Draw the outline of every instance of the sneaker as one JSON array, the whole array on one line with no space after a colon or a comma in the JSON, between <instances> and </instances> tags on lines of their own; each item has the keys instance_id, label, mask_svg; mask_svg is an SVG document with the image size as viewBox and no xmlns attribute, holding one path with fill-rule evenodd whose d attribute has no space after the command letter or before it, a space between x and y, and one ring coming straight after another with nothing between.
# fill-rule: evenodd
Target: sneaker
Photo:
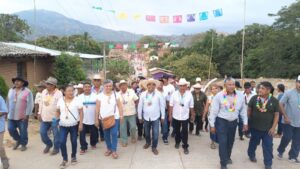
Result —
<instances>
[{"instance_id":1,"label":"sneaker","mask_svg":"<svg viewBox=\"0 0 300 169\"><path fill-rule=\"evenodd\" d=\"M168 145L169 143L167 139L164 139L163 142L165 145Z\"/></svg>"},{"instance_id":2,"label":"sneaker","mask_svg":"<svg viewBox=\"0 0 300 169\"><path fill-rule=\"evenodd\" d=\"M300 161L296 158L289 158L289 161L297 164L300 164Z\"/></svg>"},{"instance_id":3,"label":"sneaker","mask_svg":"<svg viewBox=\"0 0 300 169\"><path fill-rule=\"evenodd\" d=\"M13 150L19 149L17 148L21 145L20 144L19 142L16 142L15 146L13 148Z\"/></svg>"},{"instance_id":4,"label":"sneaker","mask_svg":"<svg viewBox=\"0 0 300 169\"><path fill-rule=\"evenodd\" d=\"M9 162L8 158L1 158L2 165L3 169L8 169L9 167Z\"/></svg>"},{"instance_id":5,"label":"sneaker","mask_svg":"<svg viewBox=\"0 0 300 169\"><path fill-rule=\"evenodd\" d=\"M131 143L135 144L137 142L136 138L131 138Z\"/></svg>"},{"instance_id":6,"label":"sneaker","mask_svg":"<svg viewBox=\"0 0 300 169\"><path fill-rule=\"evenodd\" d=\"M146 143L143 147L144 149L148 149L150 146L151 145Z\"/></svg>"},{"instance_id":7,"label":"sneaker","mask_svg":"<svg viewBox=\"0 0 300 169\"><path fill-rule=\"evenodd\" d=\"M240 136L240 140L243 141L244 140L243 136Z\"/></svg>"},{"instance_id":8,"label":"sneaker","mask_svg":"<svg viewBox=\"0 0 300 169\"><path fill-rule=\"evenodd\" d=\"M179 143L176 143L175 146L176 149L179 149L179 145L180 147Z\"/></svg>"},{"instance_id":9,"label":"sneaker","mask_svg":"<svg viewBox=\"0 0 300 169\"><path fill-rule=\"evenodd\" d=\"M185 155L189 154L189 152L188 148L184 148L184 154L187 154Z\"/></svg>"},{"instance_id":10,"label":"sneaker","mask_svg":"<svg viewBox=\"0 0 300 169\"><path fill-rule=\"evenodd\" d=\"M59 152L59 150L57 149L53 149L51 153L52 156L57 155Z\"/></svg>"},{"instance_id":11,"label":"sneaker","mask_svg":"<svg viewBox=\"0 0 300 169\"><path fill-rule=\"evenodd\" d=\"M227 164L233 164L233 162L230 158L227 162Z\"/></svg>"},{"instance_id":12,"label":"sneaker","mask_svg":"<svg viewBox=\"0 0 300 169\"><path fill-rule=\"evenodd\" d=\"M76 157L72 157L71 162L72 165L74 165L78 162L77 161Z\"/></svg>"},{"instance_id":13,"label":"sneaker","mask_svg":"<svg viewBox=\"0 0 300 169\"><path fill-rule=\"evenodd\" d=\"M24 145L22 145L20 150L22 151L26 151L27 149L28 148Z\"/></svg>"},{"instance_id":14,"label":"sneaker","mask_svg":"<svg viewBox=\"0 0 300 169\"><path fill-rule=\"evenodd\" d=\"M81 150L80 153L80 155L84 155L86 152L86 150Z\"/></svg>"},{"instance_id":15,"label":"sneaker","mask_svg":"<svg viewBox=\"0 0 300 169\"><path fill-rule=\"evenodd\" d=\"M221 166L221 169L227 169L227 166Z\"/></svg>"},{"instance_id":16,"label":"sneaker","mask_svg":"<svg viewBox=\"0 0 300 169\"><path fill-rule=\"evenodd\" d=\"M44 154L47 154L50 150L52 146L48 146L48 144L43 151Z\"/></svg>"},{"instance_id":17,"label":"sneaker","mask_svg":"<svg viewBox=\"0 0 300 169\"><path fill-rule=\"evenodd\" d=\"M152 148L152 151L154 155L158 155L159 152L158 151L156 148Z\"/></svg>"},{"instance_id":18,"label":"sneaker","mask_svg":"<svg viewBox=\"0 0 300 169\"><path fill-rule=\"evenodd\" d=\"M277 156L279 160L282 160L283 158L283 154L279 153L278 152Z\"/></svg>"},{"instance_id":19,"label":"sneaker","mask_svg":"<svg viewBox=\"0 0 300 169\"><path fill-rule=\"evenodd\" d=\"M210 146L211 149L216 149L216 146L214 142L212 142Z\"/></svg>"},{"instance_id":20,"label":"sneaker","mask_svg":"<svg viewBox=\"0 0 300 169\"><path fill-rule=\"evenodd\" d=\"M67 166L68 161L67 163L67 161L63 161L60 165L60 167L59 165L60 169L65 169Z\"/></svg>"},{"instance_id":21,"label":"sneaker","mask_svg":"<svg viewBox=\"0 0 300 169\"><path fill-rule=\"evenodd\" d=\"M258 162L256 161L258 160L254 157L249 157L250 161L254 163Z\"/></svg>"},{"instance_id":22,"label":"sneaker","mask_svg":"<svg viewBox=\"0 0 300 169\"><path fill-rule=\"evenodd\" d=\"M172 132L171 135L172 138L176 137L175 136L175 132Z\"/></svg>"},{"instance_id":23,"label":"sneaker","mask_svg":"<svg viewBox=\"0 0 300 169\"><path fill-rule=\"evenodd\" d=\"M265 169L272 169L272 167L270 166L265 166Z\"/></svg>"},{"instance_id":24,"label":"sneaker","mask_svg":"<svg viewBox=\"0 0 300 169\"><path fill-rule=\"evenodd\" d=\"M122 145L121 143L122 147L127 147L129 145L126 143L122 143Z\"/></svg>"},{"instance_id":25,"label":"sneaker","mask_svg":"<svg viewBox=\"0 0 300 169\"><path fill-rule=\"evenodd\" d=\"M106 140L104 138L100 138L101 143L102 142Z\"/></svg>"}]
</instances>

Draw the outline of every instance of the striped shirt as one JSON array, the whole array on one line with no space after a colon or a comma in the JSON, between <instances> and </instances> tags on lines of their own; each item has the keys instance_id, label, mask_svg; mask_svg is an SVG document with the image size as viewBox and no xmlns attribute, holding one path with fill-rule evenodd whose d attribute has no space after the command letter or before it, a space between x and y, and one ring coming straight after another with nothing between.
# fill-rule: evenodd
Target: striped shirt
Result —
<instances>
[{"instance_id":1,"label":"striped shirt","mask_svg":"<svg viewBox=\"0 0 300 169\"><path fill-rule=\"evenodd\" d=\"M11 88L9 91L8 96L8 119L11 120L21 120L26 118L26 116L28 116L32 114L33 108L34 106L33 95L32 93L28 88L24 87L17 93L15 88Z\"/></svg>"}]
</instances>

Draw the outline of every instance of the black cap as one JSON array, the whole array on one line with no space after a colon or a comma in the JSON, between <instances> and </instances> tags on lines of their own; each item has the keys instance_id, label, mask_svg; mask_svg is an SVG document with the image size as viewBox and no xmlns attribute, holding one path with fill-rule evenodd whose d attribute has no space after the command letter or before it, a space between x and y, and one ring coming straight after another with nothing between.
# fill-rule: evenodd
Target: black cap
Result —
<instances>
[{"instance_id":1,"label":"black cap","mask_svg":"<svg viewBox=\"0 0 300 169\"><path fill-rule=\"evenodd\" d=\"M240 84L240 82L236 81L235 80L235 84L236 88L242 88Z\"/></svg>"},{"instance_id":2,"label":"black cap","mask_svg":"<svg viewBox=\"0 0 300 169\"><path fill-rule=\"evenodd\" d=\"M23 87L27 87L29 85L28 81L23 78L19 76L18 76L14 78L12 78L12 82L15 83L16 80L22 81L24 83L23 86Z\"/></svg>"},{"instance_id":3,"label":"black cap","mask_svg":"<svg viewBox=\"0 0 300 169\"><path fill-rule=\"evenodd\" d=\"M244 88L247 89L251 88L251 83L249 82L245 82L244 84Z\"/></svg>"}]
</instances>

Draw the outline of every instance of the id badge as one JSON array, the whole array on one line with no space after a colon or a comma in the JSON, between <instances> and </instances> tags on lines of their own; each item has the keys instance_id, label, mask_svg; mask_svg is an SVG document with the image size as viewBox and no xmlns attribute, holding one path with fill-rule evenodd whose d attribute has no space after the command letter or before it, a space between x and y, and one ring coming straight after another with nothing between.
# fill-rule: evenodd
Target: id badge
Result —
<instances>
[{"instance_id":1,"label":"id badge","mask_svg":"<svg viewBox=\"0 0 300 169\"><path fill-rule=\"evenodd\" d=\"M148 103L148 106L151 106L152 104L152 102L150 100Z\"/></svg>"}]
</instances>

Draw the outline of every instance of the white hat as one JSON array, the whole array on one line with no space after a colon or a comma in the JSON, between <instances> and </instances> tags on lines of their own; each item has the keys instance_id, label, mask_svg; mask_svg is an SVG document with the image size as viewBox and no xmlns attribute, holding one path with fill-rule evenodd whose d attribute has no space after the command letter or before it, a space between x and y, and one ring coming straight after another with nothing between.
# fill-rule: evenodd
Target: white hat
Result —
<instances>
[{"instance_id":1,"label":"white hat","mask_svg":"<svg viewBox=\"0 0 300 169\"><path fill-rule=\"evenodd\" d=\"M178 83L179 86L186 85L188 85L188 83L185 78L181 78Z\"/></svg>"},{"instance_id":2,"label":"white hat","mask_svg":"<svg viewBox=\"0 0 300 169\"><path fill-rule=\"evenodd\" d=\"M101 80L103 78L99 75L97 74L93 76L94 81L96 79L100 79Z\"/></svg>"},{"instance_id":3,"label":"white hat","mask_svg":"<svg viewBox=\"0 0 300 169\"><path fill-rule=\"evenodd\" d=\"M187 86L190 87L190 83L189 80Z\"/></svg>"},{"instance_id":4,"label":"white hat","mask_svg":"<svg viewBox=\"0 0 300 169\"><path fill-rule=\"evenodd\" d=\"M152 78L148 78L150 79L144 80L142 81L141 84L144 88L148 88L147 87L149 83L153 83L157 86L158 86L160 82L159 81Z\"/></svg>"},{"instance_id":5,"label":"white hat","mask_svg":"<svg viewBox=\"0 0 300 169\"><path fill-rule=\"evenodd\" d=\"M121 80L119 83L119 85L124 84L128 84L125 80Z\"/></svg>"},{"instance_id":6,"label":"white hat","mask_svg":"<svg viewBox=\"0 0 300 169\"><path fill-rule=\"evenodd\" d=\"M197 84L193 85L193 88L201 89L202 88L202 84L201 86L198 82Z\"/></svg>"},{"instance_id":7,"label":"white hat","mask_svg":"<svg viewBox=\"0 0 300 169\"><path fill-rule=\"evenodd\" d=\"M201 78L199 77L197 77L196 80L196 82L201 82Z\"/></svg>"},{"instance_id":8,"label":"white hat","mask_svg":"<svg viewBox=\"0 0 300 169\"><path fill-rule=\"evenodd\" d=\"M83 88L83 84L79 83L79 84L74 86L74 88L78 88L76 89L80 88Z\"/></svg>"},{"instance_id":9,"label":"white hat","mask_svg":"<svg viewBox=\"0 0 300 169\"><path fill-rule=\"evenodd\" d=\"M297 77L296 82L300 82L300 75L298 75L298 79Z\"/></svg>"},{"instance_id":10,"label":"white hat","mask_svg":"<svg viewBox=\"0 0 300 169\"><path fill-rule=\"evenodd\" d=\"M53 77L50 76L45 82L47 84L51 84L55 86L57 86L57 79Z\"/></svg>"}]
</instances>

